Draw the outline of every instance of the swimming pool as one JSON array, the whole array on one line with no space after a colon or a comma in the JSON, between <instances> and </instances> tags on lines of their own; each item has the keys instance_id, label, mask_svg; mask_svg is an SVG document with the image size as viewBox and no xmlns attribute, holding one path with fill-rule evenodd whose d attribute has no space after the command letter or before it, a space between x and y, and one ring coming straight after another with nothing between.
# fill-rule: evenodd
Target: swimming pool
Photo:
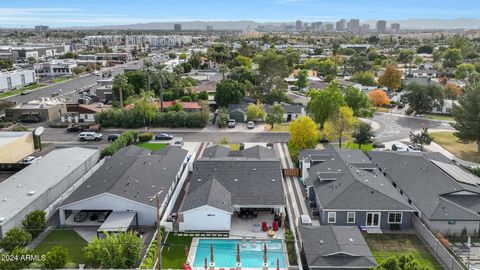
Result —
<instances>
[{"instance_id":1,"label":"swimming pool","mask_svg":"<svg viewBox=\"0 0 480 270\"><path fill-rule=\"evenodd\" d=\"M240 260L243 268L262 268L263 264L263 249L261 240L256 240L256 246L252 245L251 240L248 240L246 247L242 247L242 240L232 239L199 239L198 246L196 252L194 263L194 268L203 268L205 257L209 265L210 263L210 247L213 243L215 268L220 267L228 268L236 266L236 261L237 245L240 244ZM285 268L285 258L281 240L265 240L267 247L267 259L269 268L275 268L278 258L280 268Z\"/></svg>"}]
</instances>

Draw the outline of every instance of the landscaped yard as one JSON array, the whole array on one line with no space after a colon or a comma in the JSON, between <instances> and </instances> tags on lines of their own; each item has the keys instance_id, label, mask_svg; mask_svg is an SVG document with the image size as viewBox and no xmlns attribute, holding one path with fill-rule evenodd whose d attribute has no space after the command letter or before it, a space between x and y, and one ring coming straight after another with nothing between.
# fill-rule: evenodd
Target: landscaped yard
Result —
<instances>
[{"instance_id":1,"label":"landscaped yard","mask_svg":"<svg viewBox=\"0 0 480 270\"><path fill-rule=\"evenodd\" d=\"M60 230L55 230L50 232L43 240L34 250L34 252L40 255L46 254L49 250L55 246L61 245L65 247L68 251L69 261L70 261L76 264L85 263L85 258L83 257L82 248L86 246L87 242L79 235L73 230L69 229L62 229Z\"/></svg>"},{"instance_id":2,"label":"landscaped yard","mask_svg":"<svg viewBox=\"0 0 480 270\"><path fill-rule=\"evenodd\" d=\"M477 143L463 143L455 136L453 132L433 132L429 134L434 138L434 141L443 147L448 151L461 159L474 162L480 162L480 156L477 152Z\"/></svg>"},{"instance_id":3,"label":"landscaped yard","mask_svg":"<svg viewBox=\"0 0 480 270\"><path fill-rule=\"evenodd\" d=\"M232 152L233 151L239 151L240 149L240 144L229 144L229 146Z\"/></svg>"},{"instance_id":4,"label":"landscaped yard","mask_svg":"<svg viewBox=\"0 0 480 270\"><path fill-rule=\"evenodd\" d=\"M450 115L436 114L424 114L423 117L429 119L436 120L440 120L452 122L455 122L454 118Z\"/></svg>"},{"instance_id":5,"label":"landscaped yard","mask_svg":"<svg viewBox=\"0 0 480 270\"><path fill-rule=\"evenodd\" d=\"M192 237L188 236L174 236L173 234L169 234L168 238L162 251L162 269L183 269L183 265L186 261L185 246L191 247Z\"/></svg>"},{"instance_id":6,"label":"landscaped yard","mask_svg":"<svg viewBox=\"0 0 480 270\"><path fill-rule=\"evenodd\" d=\"M139 147L154 151L159 150L167 146L167 144L161 143L157 143L144 142L140 143L135 144Z\"/></svg>"},{"instance_id":7,"label":"landscaped yard","mask_svg":"<svg viewBox=\"0 0 480 270\"><path fill-rule=\"evenodd\" d=\"M266 124L265 127L266 130L280 132L289 132L289 124L291 123L284 123L280 124L275 124L273 128L273 130L270 125Z\"/></svg>"},{"instance_id":8,"label":"landscaped yard","mask_svg":"<svg viewBox=\"0 0 480 270\"><path fill-rule=\"evenodd\" d=\"M352 149L359 150L358 144L356 143L348 143L343 146L342 147L346 149ZM360 149L361 150L365 152L367 152L373 150L374 148L372 144L363 144Z\"/></svg>"},{"instance_id":9,"label":"landscaped yard","mask_svg":"<svg viewBox=\"0 0 480 270\"><path fill-rule=\"evenodd\" d=\"M410 234L367 234L365 238L377 262L378 263L382 263L392 256L411 255L423 266L425 266L432 270L437 269L442 269L427 248L416 235Z\"/></svg>"}]
</instances>

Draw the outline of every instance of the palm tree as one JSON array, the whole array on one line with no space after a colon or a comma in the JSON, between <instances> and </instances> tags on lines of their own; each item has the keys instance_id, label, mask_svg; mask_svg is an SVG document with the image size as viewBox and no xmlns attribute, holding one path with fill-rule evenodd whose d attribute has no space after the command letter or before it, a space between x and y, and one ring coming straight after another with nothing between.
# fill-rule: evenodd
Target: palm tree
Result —
<instances>
[{"instance_id":1,"label":"palm tree","mask_svg":"<svg viewBox=\"0 0 480 270\"><path fill-rule=\"evenodd\" d=\"M158 93L157 93L160 99L160 111L163 112L163 89L167 81L168 72L165 69L165 65L161 64L155 66L155 72L153 73L153 77L154 81L158 87Z\"/></svg>"},{"instance_id":2,"label":"palm tree","mask_svg":"<svg viewBox=\"0 0 480 270\"><path fill-rule=\"evenodd\" d=\"M337 74L337 69L339 60L339 56L340 44L336 42L334 42L332 46L332 58L334 62L335 77Z\"/></svg>"},{"instance_id":3,"label":"palm tree","mask_svg":"<svg viewBox=\"0 0 480 270\"><path fill-rule=\"evenodd\" d=\"M149 60L145 60L143 63L143 67L147 75L147 90L149 93L151 84L152 70L153 63Z\"/></svg>"},{"instance_id":4,"label":"palm tree","mask_svg":"<svg viewBox=\"0 0 480 270\"><path fill-rule=\"evenodd\" d=\"M178 88L180 85L181 74L185 73L184 72L184 69L182 65L178 65L174 67L174 70L173 70L176 75L176 82Z\"/></svg>"}]
</instances>

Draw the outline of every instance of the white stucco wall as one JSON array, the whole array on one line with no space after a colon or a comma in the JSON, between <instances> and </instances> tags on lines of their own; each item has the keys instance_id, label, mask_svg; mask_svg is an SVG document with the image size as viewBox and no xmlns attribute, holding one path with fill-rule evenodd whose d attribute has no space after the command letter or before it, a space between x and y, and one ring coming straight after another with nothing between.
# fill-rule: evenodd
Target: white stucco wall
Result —
<instances>
[{"instance_id":1,"label":"white stucco wall","mask_svg":"<svg viewBox=\"0 0 480 270\"><path fill-rule=\"evenodd\" d=\"M208 206L203 206L201 207L184 212L183 215L184 222L180 223L179 226L180 231L230 231L231 214L225 211Z\"/></svg>"}]
</instances>

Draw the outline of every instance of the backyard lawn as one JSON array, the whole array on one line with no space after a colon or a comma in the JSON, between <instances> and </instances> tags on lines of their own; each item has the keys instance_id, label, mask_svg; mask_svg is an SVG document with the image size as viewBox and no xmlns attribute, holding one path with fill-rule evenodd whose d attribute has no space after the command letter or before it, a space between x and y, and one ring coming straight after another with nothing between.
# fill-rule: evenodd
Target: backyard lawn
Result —
<instances>
[{"instance_id":1,"label":"backyard lawn","mask_svg":"<svg viewBox=\"0 0 480 270\"><path fill-rule=\"evenodd\" d=\"M140 143L135 144L139 147L154 151L159 150L167 146L167 144L161 143L157 143L144 142Z\"/></svg>"},{"instance_id":2,"label":"backyard lawn","mask_svg":"<svg viewBox=\"0 0 480 270\"><path fill-rule=\"evenodd\" d=\"M382 263L392 256L411 255L423 266L425 266L432 270L437 269L442 269L433 256L416 235L412 234L367 234L365 238L367 243L371 250L377 262L378 263Z\"/></svg>"},{"instance_id":3,"label":"backyard lawn","mask_svg":"<svg viewBox=\"0 0 480 270\"><path fill-rule=\"evenodd\" d=\"M188 236L174 236L173 234L169 234L166 242L162 252L162 265L163 269L183 269L183 265L186 261L185 246L189 246L187 247L190 248L192 239L192 237Z\"/></svg>"},{"instance_id":4,"label":"backyard lawn","mask_svg":"<svg viewBox=\"0 0 480 270\"><path fill-rule=\"evenodd\" d=\"M360 149L361 150L364 152L367 152L373 150L374 148L372 144L363 144ZM346 149L352 149L359 150L359 148L358 144L354 143L348 143L343 146L342 147Z\"/></svg>"},{"instance_id":5,"label":"backyard lawn","mask_svg":"<svg viewBox=\"0 0 480 270\"><path fill-rule=\"evenodd\" d=\"M68 251L69 261L70 261L76 264L85 263L85 260L82 252L82 248L86 246L87 242L79 235L73 230L67 229L55 230L50 232L43 240L34 250L38 255L46 254L49 250L55 246L61 245L65 247Z\"/></svg>"},{"instance_id":6,"label":"backyard lawn","mask_svg":"<svg viewBox=\"0 0 480 270\"><path fill-rule=\"evenodd\" d=\"M480 162L480 156L477 152L477 143L463 143L455 136L453 132L433 132L429 134L433 137L434 141L443 147L454 155L464 160L475 162Z\"/></svg>"}]
</instances>

